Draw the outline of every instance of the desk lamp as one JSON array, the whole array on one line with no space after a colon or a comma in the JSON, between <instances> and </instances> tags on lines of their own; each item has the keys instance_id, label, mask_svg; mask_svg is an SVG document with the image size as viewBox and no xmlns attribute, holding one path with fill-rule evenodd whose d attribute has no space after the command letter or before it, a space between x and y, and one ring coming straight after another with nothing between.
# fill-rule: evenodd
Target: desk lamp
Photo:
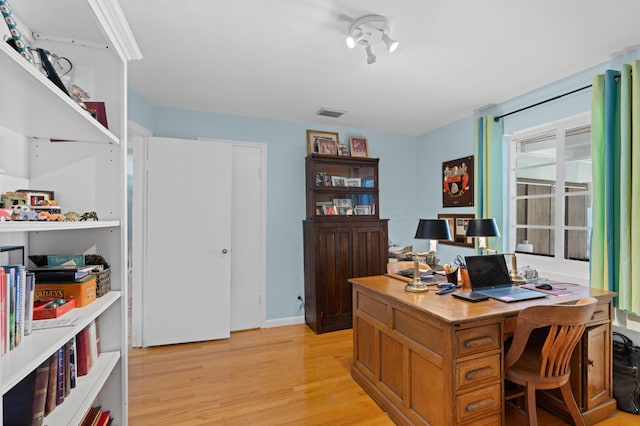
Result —
<instances>
[{"instance_id":1,"label":"desk lamp","mask_svg":"<svg viewBox=\"0 0 640 426\"><path fill-rule=\"evenodd\" d=\"M485 218L483 219L470 219L467 224L466 235L468 237L479 237L479 242L480 253L482 254L483 250L488 253L490 249L487 250L486 237L500 237L500 233L494 218Z\"/></svg>"},{"instance_id":2,"label":"desk lamp","mask_svg":"<svg viewBox=\"0 0 640 426\"><path fill-rule=\"evenodd\" d=\"M447 220L437 219L420 219L414 239L445 240L451 240L452 238L450 228ZM414 254L414 269L413 280L405 286L405 290L411 292L420 292L427 291L427 285L420 280L419 261L418 254Z\"/></svg>"}]
</instances>

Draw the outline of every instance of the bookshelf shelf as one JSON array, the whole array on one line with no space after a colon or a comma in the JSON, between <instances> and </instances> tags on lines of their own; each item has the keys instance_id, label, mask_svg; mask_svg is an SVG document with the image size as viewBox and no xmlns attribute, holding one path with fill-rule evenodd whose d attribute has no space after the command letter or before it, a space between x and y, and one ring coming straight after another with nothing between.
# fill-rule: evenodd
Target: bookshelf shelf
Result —
<instances>
[{"instance_id":1,"label":"bookshelf shelf","mask_svg":"<svg viewBox=\"0 0 640 426\"><path fill-rule=\"evenodd\" d=\"M120 226L120 221L114 220L109 221L56 222L16 221L0 222L0 233L5 232L28 232L51 231L64 231L71 230L92 229L118 227Z\"/></svg>"},{"instance_id":2,"label":"bookshelf shelf","mask_svg":"<svg viewBox=\"0 0 640 426\"><path fill-rule=\"evenodd\" d=\"M13 131L27 136L47 139L52 138L80 141L85 141L118 144L119 139L81 108L70 98L48 80L36 68L14 51L5 43L0 43L0 69L3 69L3 77L0 81L0 93L12 102L0 102L0 125ZM29 110L29 115L23 112Z\"/></svg>"},{"instance_id":3,"label":"bookshelf shelf","mask_svg":"<svg viewBox=\"0 0 640 426\"><path fill-rule=\"evenodd\" d=\"M69 319L77 319L77 323L73 326L38 330L34 330L31 335L26 337L17 348L7 353L2 359L3 368L0 372L0 382L3 395L19 382L25 376L36 368L64 343L70 339L113 304L120 300L121 295L120 291L111 291L85 307L75 308L60 318Z\"/></svg>"}]
</instances>

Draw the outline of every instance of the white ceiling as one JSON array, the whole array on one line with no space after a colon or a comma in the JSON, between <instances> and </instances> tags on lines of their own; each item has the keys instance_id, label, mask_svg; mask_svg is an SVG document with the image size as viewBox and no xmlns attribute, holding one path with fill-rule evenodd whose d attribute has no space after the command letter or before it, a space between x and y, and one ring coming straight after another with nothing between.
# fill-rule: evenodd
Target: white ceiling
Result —
<instances>
[{"instance_id":1,"label":"white ceiling","mask_svg":"<svg viewBox=\"0 0 640 426\"><path fill-rule=\"evenodd\" d=\"M144 56L143 60L130 63L129 86L154 105L316 124L318 128L332 125L411 135L417 135L472 114L476 109L491 104L497 104L609 60L617 53L640 45L640 0L599 1L593 0L393 0L181 0L119 0ZM349 21L371 12L389 17L393 37L401 43L394 54L386 52L384 44L374 46L377 62L368 66L363 48L347 49L345 42ZM333 119L314 115L322 106L347 111L341 118Z\"/></svg>"}]
</instances>

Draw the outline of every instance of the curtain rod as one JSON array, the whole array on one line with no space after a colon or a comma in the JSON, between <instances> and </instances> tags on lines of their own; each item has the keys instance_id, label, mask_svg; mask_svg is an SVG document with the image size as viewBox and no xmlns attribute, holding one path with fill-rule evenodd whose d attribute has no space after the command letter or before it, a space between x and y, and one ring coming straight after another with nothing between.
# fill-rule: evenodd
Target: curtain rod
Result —
<instances>
[{"instance_id":1,"label":"curtain rod","mask_svg":"<svg viewBox=\"0 0 640 426\"><path fill-rule=\"evenodd\" d=\"M575 93L592 87L591 83L590 85L585 86L556 96L536 103L498 116L494 117L494 121L497 122L502 118L515 114L534 107L553 101L558 99Z\"/></svg>"}]
</instances>

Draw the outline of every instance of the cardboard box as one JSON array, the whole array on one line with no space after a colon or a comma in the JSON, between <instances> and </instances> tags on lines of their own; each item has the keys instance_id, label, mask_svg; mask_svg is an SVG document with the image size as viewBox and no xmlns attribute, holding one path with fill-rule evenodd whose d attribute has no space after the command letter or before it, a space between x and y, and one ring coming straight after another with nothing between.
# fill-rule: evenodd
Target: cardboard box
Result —
<instances>
[{"instance_id":1,"label":"cardboard box","mask_svg":"<svg viewBox=\"0 0 640 426\"><path fill-rule=\"evenodd\" d=\"M61 305L55 307L49 308L46 307L50 302L59 299L53 298L43 298L34 302L34 306L33 319L36 320L57 318L70 311L75 307L75 300L73 299L65 300L65 303Z\"/></svg>"},{"instance_id":2,"label":"cardboard box","mask_svg":"<svg viewBox=\"0 0 640 426\"><path fill-rule=\"evenodd\" d=\"M96 298L96 276L91 274L76 282L54 283L46 283L38 284L36 281L34 300L45 298L70 299L75 299L75 307L83 307L93 302Z\"/></svg>"}]
</instances>

